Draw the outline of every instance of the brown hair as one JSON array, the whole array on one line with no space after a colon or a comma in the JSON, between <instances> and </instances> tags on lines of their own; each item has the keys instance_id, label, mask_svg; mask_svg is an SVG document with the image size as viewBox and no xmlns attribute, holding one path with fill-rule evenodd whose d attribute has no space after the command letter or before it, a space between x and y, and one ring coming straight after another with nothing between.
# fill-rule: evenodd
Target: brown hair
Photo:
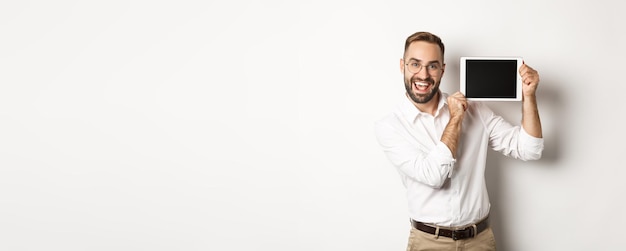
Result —
<instances>
[{"instance_id":1,"label":"brown hair","mask_svg":"<svg viewBox=\"0 0 626 251\"><path fill-rule=\"evenodd\" d=\"M404 53L406 53L406 51L410 45L412 43L418 41L423 41L435 44L437 44L440 48L442 54L442 58L443 58L445 49L444 45L441 39L437 36L429 32L425 32L421 31L423 32L417 32L409 36L406 40L405 44Z\"/></svg>"}]
</instances>

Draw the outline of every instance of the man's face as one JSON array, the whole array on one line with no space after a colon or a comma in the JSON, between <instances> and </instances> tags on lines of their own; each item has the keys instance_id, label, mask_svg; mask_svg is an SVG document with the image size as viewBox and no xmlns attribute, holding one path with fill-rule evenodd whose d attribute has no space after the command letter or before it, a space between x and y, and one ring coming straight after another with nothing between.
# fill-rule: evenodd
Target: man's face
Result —
<instances>
[{"instance_id":1,"label":"man's face","mask_svg":"<svg viewBox=\"0 0 626 251\"><path fill-rule=\"evenodd\" d=\"M438 93L441 80L445 67L439 46L437 44L419 41L410 44L405 53L404 57L401 61L401 69L404 75L405 88L408 95L414 103L428 103Z\"/></svg>"}]
</instances>

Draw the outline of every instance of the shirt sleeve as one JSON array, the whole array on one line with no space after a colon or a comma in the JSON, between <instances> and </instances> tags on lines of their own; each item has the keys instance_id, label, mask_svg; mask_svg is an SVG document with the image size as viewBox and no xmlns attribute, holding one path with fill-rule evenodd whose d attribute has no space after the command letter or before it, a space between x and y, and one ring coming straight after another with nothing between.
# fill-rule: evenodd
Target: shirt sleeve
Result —
<instances>
[{"instance_id":1,"label":"shirt sleeve","mask_svg":"<svg viewBox=\"0 0 626 251\"><path fill-rule=\"evenodd\" d=\"M382 123L376 123L376 135L379 143L390 162L397 168L401 175L433 188L441 188L452 173L453 167L456 161L453 157L448 147L441 141L429 147L411 142L402 133L400 129L393 128L392 126Z\"/></svg>"},{"instance_id":2,"label":"shirt sleeve","mask_svg":"<svg viewBox=\"0 0 626 251\"><path fill-rule=\"evenodd\" d=\"M544 147L544 138L537 138L532 136L526 132L524 128L520 126L520 142L521 148L525 149L525 155L524 160L536 160L541 158Z\"/></svg>"},{"instance_id":3,"label":"shirt sleeve","mask_svg":"<svg viewBox=\"0 0 626 251\"><path fill-rule=\"evenodd\" d=\"M525 161L528 160L535 160L540 159L544 148L544 142L543 138L536 138L530 135L519 125L515 126L506 121L500 116L494 114L491 109L485 105L481 105L481 116L483 116L486 122L485 125L489 131L489 141L493 150L500 152L506 156L508 156Z\"/></svg>"}]
</instances>

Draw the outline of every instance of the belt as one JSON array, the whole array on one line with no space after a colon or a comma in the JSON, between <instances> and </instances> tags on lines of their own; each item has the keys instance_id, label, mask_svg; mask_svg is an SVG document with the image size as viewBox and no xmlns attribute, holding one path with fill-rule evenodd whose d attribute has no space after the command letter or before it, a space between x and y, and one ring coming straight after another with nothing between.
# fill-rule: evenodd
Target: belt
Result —
<instances>
[{"instance_id":1,"label":"belt","mask_svg":"<svg viewBox=\"0 0 626 251\"><path fill-rule=\"evenodd\" d=\"M473 225L460 229L454 229L430 226L420 222L411 219L411 223L414 228L421 231L434 235L447 237L456 240L460 240L474 237L480 233L484 230L488 228L489 225L488 218L486 218L481 221Z\"/></svg>"}]
</instances>

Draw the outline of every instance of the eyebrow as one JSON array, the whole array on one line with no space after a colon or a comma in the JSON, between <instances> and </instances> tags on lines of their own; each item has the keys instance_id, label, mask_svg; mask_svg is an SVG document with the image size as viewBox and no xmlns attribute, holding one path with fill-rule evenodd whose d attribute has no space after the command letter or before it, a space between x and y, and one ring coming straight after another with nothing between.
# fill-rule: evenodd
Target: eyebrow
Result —
<instances>
[{"instance_id":1,"label":"eyebrow","mask_svg":"<svg viewBox=\"0 0 626 251\"><path fill-rule=\"evenodd\" d=\"M415 58L409 58L409 60L407 61L409 61L413 60L419 62L417 63L421 63L423 61ZM429 62L427 63L430 64L436 63L440 64L441 63L437 60L434 60Z\"/></svg>"}]
</instances>

